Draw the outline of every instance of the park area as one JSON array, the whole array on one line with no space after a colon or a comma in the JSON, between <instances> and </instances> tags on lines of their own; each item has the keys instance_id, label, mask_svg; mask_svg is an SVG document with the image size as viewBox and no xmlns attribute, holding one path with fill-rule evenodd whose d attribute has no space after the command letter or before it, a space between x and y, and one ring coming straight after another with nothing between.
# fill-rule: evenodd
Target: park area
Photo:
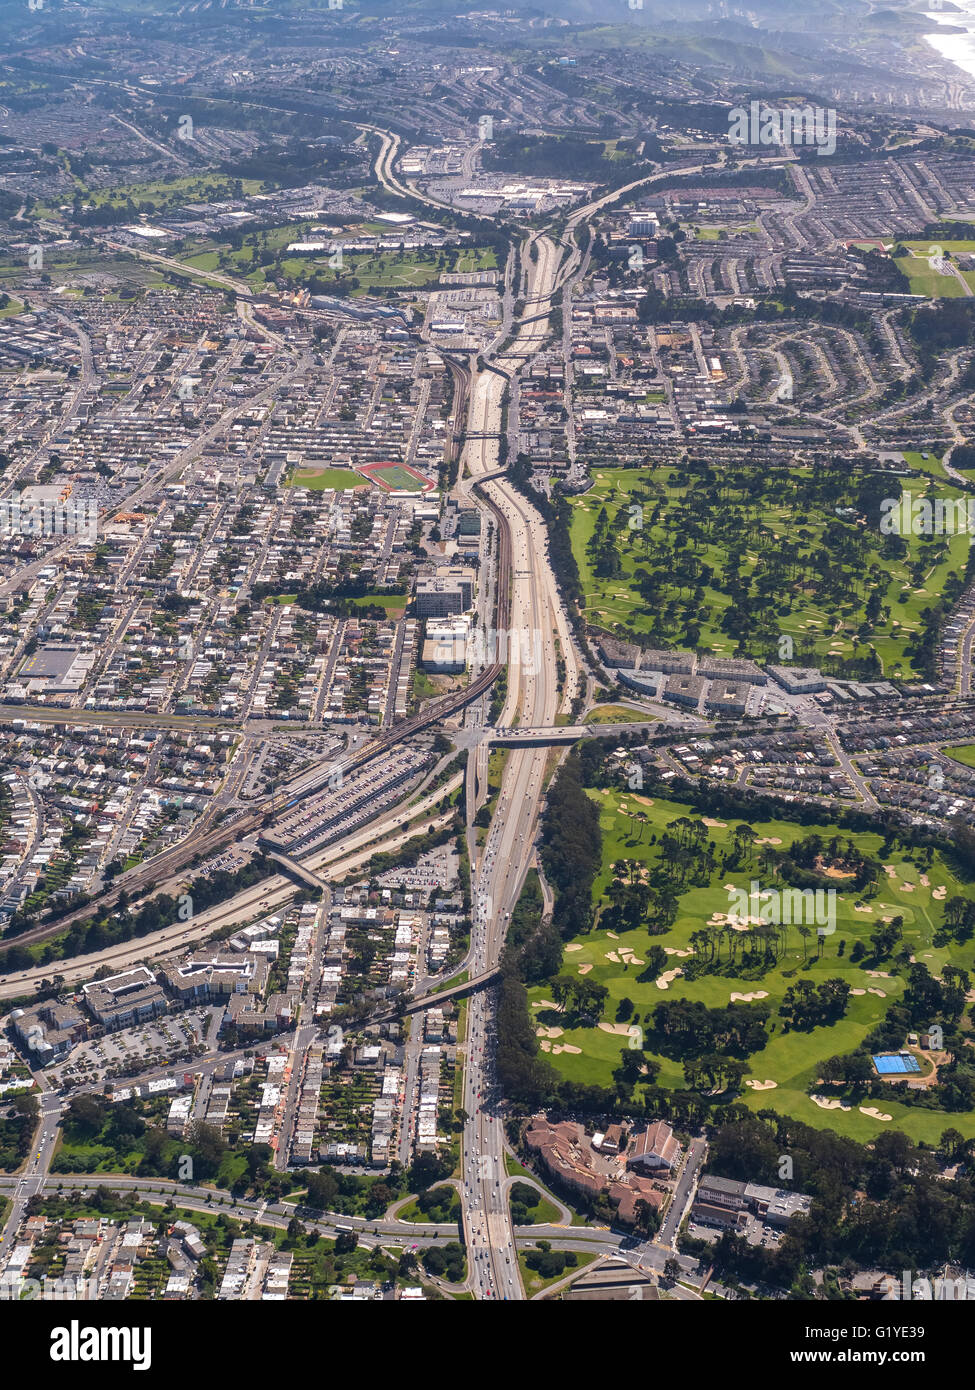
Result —
<instances>
[{"instance_id":1,"label":"park area","mask_svg":"<svg viewBox=\"0 0 975 1390\"><path fill-rule=\"evenodd\" d=\"M864 1143L889 1127L934 1145L949 1122L967 1137L975 1135L975 1112L955 1113L866 1097L851 1105L821 1080L821 1062L856 1050L907 988L907 953L938 979L948 964L973 971L975 942L943 932L946 902L965 888L938 851L887 850L879 833L850 833L828 824L799 826L787 821L750 822L755 837L743 855L735 832L742 822L705 819L702 841L713 862L709 883L678 890L676 916L669 930L652 936L645 925L623 931L611 905L620 902L624 886L646 882L661 860L661 841L675 821L701 822L685 804L613 789L587 793L598 802L603 841L601 867L593 888L598 911L594 930L566 943L559 979L581 977L609 991L596 1026L574 1026L571 1010L563 1011L550 983L529 987L530 1010L542 1053L568 1080L610 1087L632 1029L639 1029L646 1057L660 1064L656 1084L667 1089L687 1089L683 1061L654 1050L652 1014L661 1001L698 1001L712 1011L733 1004L763 1003L769 1008L768 1042L745 1057L743 1085L727 1094L757 1111L766 1107ZM751 882L774 883L773 859L798 841L817 834L879 862L878 877L858 892L845 889L842 871L824 870L836 880L835 931L817 940L815 927L788 925L777 928L773 953L747 947L742 928L733 925L730 888L748 893ZM851 987L844 1014L824 1026L789 1025L779 1012L789 989L806 981L816 987L837 978ZM904 959L876 958L870 937L901 918Z\"/></svg>"},{"instance_id":2,"label":"park area","mask_svg":"<svg viewBox=\"0 0 975 1390\"><path fill-rule=\"evenodd\" d=\"M381 245L396 240L388 224L368 221L335 228L327 233L315 232L313 222L291 223L254 232L244 230L233 239L185 238L180 260L197 271L220 271L249 282L256 291L264 287L269 277L296 285L307 285L316 293L348 293L352 298L376 292L422 290L436 285L441 274L496 269L495 253L487 248L406 248L400 243ZM375 246L360 251L349 249L349 243L375 239ZM322 249L314 252L293 250L300 245L323 243Z\"/></svg>"},{"instance_id":3,"label":"park area","mask_svg":"<svg viewBox=\"0 0 975 1390\"><path fill-rule=\"evenodd\" d=\"M960 269L954 264L959 256L975 255L975 241L946 240L942 241L924 240L897 242L894 256L895 263L911 283L909 292L933 298L956 298L975 293L975 270ZM910 254L904 255L895 254L903 248Z\"/></svg>"},{"instance_id":4,"label":"park area","mask_svg":"<svg viewBox=\"0 0 975 1390\"><path fill-rule=\"evenodd\" d=\"M692 646L726 658L740 653L775 660L782 636L792 638L797 660L819 665L828 660L869 662L874 651L884 676L912 678L922 674L912 661L912 645L922 632L924 611L937 603L949 574L964 570L971 538L967 532L935 536L889 536L837 517L836 508L855 500L850 481L814 479L807 468L759 477L745 470L717 484L689 472L663 467L597 470L591 490L567 500L572 510L570 536L584 591L586 623L621 639L642 638L647 645ZM913 486L918 500L931 485L939 498L952 503L964 494L946 482L922 480Z\"/></svg>"}]
</instances>

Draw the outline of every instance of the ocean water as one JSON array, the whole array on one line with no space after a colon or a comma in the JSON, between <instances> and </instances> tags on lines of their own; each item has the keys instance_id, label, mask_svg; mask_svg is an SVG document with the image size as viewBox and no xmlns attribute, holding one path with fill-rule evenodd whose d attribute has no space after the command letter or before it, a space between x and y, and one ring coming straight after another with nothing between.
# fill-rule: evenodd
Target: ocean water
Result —
<instances>
[{"instance_id":1,"label":"ocean water","mask_svg":"<svg viewBox=\"0 0 975 1390\"><path fill-rule=\"evenodd\" d=\"M966 34L951 34L935 29L924 37L947 60L970 74L975 75L975 0L954 0L957 10L930 10L926 16L938 25L966 29Z\"/></svg>"}]
</instances>

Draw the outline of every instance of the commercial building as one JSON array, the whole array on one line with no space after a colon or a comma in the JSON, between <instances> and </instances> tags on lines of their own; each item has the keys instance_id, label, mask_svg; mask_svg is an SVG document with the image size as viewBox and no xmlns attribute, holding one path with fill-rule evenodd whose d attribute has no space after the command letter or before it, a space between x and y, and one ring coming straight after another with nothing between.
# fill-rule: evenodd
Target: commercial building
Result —
<instances>
[{"instance_id":1,"label":"commercial building","mask_svg":"<svg viewBox=\"0 0 975 1390\"><path fill-rule=\"evenodd\" d=\"M82 990L87 1008L95 1019L109 1029L120 1028L144 1021L167 1011L170 1001L148 967L140 966L114 976L85 985Z\"/></svg>"},{"instance_id":2,"label":"commercial building","mask_svg":"<svg viewBox=\"0 0 975 1390\"><path fill-rule=\"evenodd\" d=\"M786 1227L795 1215L808 1213L812 1199L804 1194L707 1175L699 1184L692 1209L692 1219L702 1224L714 1226L743 1227L747 1225L749 1217L753 1216L765 1223L782 1228Z\"/></svg>"}]
</instances>

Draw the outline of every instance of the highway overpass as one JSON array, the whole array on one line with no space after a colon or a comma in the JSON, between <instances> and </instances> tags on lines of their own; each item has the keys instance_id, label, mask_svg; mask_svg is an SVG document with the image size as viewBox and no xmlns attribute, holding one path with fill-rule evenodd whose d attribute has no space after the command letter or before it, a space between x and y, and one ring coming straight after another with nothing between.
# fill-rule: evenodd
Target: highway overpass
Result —
<instances>
[{"instance_id":1,"label":"highway overpass","mask_svg":"<svg viewBox=\"0 0 975 1390\"><path fill-rule=\"evenodd\" d=\"M399 1000L396 1005L370 1016L370 1022L380 1022L423 1011L480 991L500 978L501 972L496 966L450 988L430 993L419 998Z\"/></svg>"},{"instance_id":2,"label":"highway overpass","mask_svg":"<svg viewBox=\"0 0 975 1390\"><path fill-rule=\"evenodd\" d=\"M277 848L271 848L267 840L262 835L258 841L266 856L278 864L289 876L305 886L320 890L324 892L329 890L329 883L290 855Z\"/></svg>"}]
</instances>

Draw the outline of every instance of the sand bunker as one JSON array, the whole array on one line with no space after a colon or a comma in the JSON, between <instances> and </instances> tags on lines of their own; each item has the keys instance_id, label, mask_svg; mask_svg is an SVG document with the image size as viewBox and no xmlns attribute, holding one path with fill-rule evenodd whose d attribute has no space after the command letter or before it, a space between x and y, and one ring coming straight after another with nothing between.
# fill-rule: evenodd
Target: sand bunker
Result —
<instances>
[{"instance_id":1,"label":"sand bunker","mask_svg":"<svg viewBox=\"0 0 975 1390\"><path fill-rule=\"evenodd\" d=\"M634 794L632 797L633 800L640 804L648 806L653 806L655 802L651 799L640 795Z\"/></svg>"},{"instance_id":2,"label":"sand bunker","mask_svg":"<svg viewBox=\"0 0 975 1390\"><path fill-rule=\"evenodd\" d=\"M668 956L688 957L692 955L693 951L689 949L680 949L667 946L663 948Z\"/></svg>"},{"instance_id":3,"label":"sand bunker","mask_svg":"<svg viewBox=\"0 0 975 1390\"><path fill-rule=\"evenodd\" d=\"M890 973L876 970L867 970L865 973L872 978L878 978L891 979Z\"/></svg>"},{"instance_id":4,"label":"sand bunker","mask_svg":"<svg viewBox=\"0 0 975 1390\"><path fill-rule=\"evenodd\" d=\"M730 996L730 1002L750 1002L768 997L768 992L763 990L746 993L732 992Z\"/></svg>"},{"instance_id":5,"label":"sand bunker","mask_svg":"<svg viewBox=\"0 0 975 1390\"><path fill-rule=\"evenodd\" d=\"M829 1110L838 1109L845 1111L849 1111L852 1107L841 1102L838 1098L819 1095L812 1095L811 1098L814 1103L821 1108Z\"/></svg>"},{"instance_id":6,"label":"sand bunker","mask_svg":"<svg viewBox=\"0 0 975 1390\"><path fill-rule=\"evenodd\" d=\"M874 987L869 987L868 992L878 997L883 998L887 998L886 992Z\"/></svg>"},{"instance_id":7,"label":"sand bunker","mask_svg":"<svg viewBox=\"0 0 975 1390\"><path fill-rule=\"evenodd\" d=\"M580 943L570 943L564 948L567 953L577 952L583 949L583 945Z\"/></svg>"},{"instance_id":8,"label":"sand bunker","mask_svg":"<svg viewBox=\"0 0 975 1390\"><path fill-rule=\"evenodd\" d=\"M607 930L607 936L612 939L619 940L619 936L614 932L610 930Z\"/></svg>"},{"instance_id":9,"label":"sand bunker","mask_svg":"<svg viewBox=\"0 0 975 1390\"><path fill-rule=\"evenodd\" d=\"M581 1054L582 1050L580 1047L570 1044L563 1044L561 1049L555 1048L556 1051L560 1050L572 1054Z\"/></svg>"},{"instance_id":10,"label":"sand bunker","mask_svg":"<svg viewBox=\"0 0 975 1390\"><path fill-rule=\"evenodd\" d=\"M854 912L869 914L867 915L872 915L872 908L868 905L854 904Z\"/></svg>"},{"instance_id":11,"label":"sand bunker","mask_svg":"<svg viewBox=\"0 0 975 1390\"><path fill-rule=\"evenodd\" d=\"M892 1115L882 1112L874 1106L866 1107L859 1107L861 1113L880 1121L892 1121Z\"/></svg>"},{"instance_id":12,"label":"sand bunker","mask_svg":"<svg viewBox=\"0 0 975 1390\"><path fill-rule=\"evenodd\" d=\"M554 1001L546 1000L533 1001L532 1006L534 1008L550 1008L554 1009L558 1007Z\"/></svg>"},{"instance_id":13,"label":"sand bunker","mask_svg":"<svg viewBox=\"0 0 975 1390\"><path fill-rule=\"evenodd\" d=\"M756 843L762 845L780 845L782 842L781 838L777 837L762 837L757 839Z\"/></svg>"},{"instance_id":14,"label":"sand bunker","mask_svg":"<svg viewBox=\"0 0 975 1390\"><path fill-rule=\"evenodd\" d=\"M746 1080L746 1085L755 1090L765 1090L777 1088L777 1084L774 1080L768 1079L763 1082L756 1079L751 1078Z\"/></svg>"},{"instance_id":15,"label":"sand bunker","mask_svg":"<svg viewBox=\"0 0 975 1390\"><path fill-rule=\"evenodd\" d=\"M613 950L608 952L604 953L605 958L614 963L621 963L619 954Z\"/></svg>"},{"instance_id":16,"label":"sand bunker","mask_svg":"<svg viewBox=\"0 0 975 1390\"><path fill-rule=\"evenodd\" d=\"M932 889L932 897L937 900L941 900L946 897L947 889L945 886L940 886Z\"/></svg>"},{"instance_id":17,"label":"sand bunker","mask_svg":"<svg viewBox=\"0 0 975 1390\"><path fill-rule=\"evenodd\" d=\"M618 1023L610 1024L605 1022L601 1022L596 1026L603 1031L611 1034L627 1036L632 1025L625 1023Z\"/></svg>"},{"instance_id":18,"label":"sand bunker","mask_svg":"<svg viewBox=\"0 0 975 1390\"><path fill-rule=\"evenodd\" d=\"M727 926L740 931L745 931L750 926L766 925L760 916L750 916L743 918L735 914L714 913L709 920L708 926Z\"/></svg>"},{"instance_id":19,"label":"sand bunker","mask_svg":"<svg viewBox=\"0 0 975 1390\"><path fill-rule=\"evenodd\" d=\"M920 884L925 887L930 886L930 880L927 874L922 873L920 876Z\"/></svg>"},{"instance_id":20,"label":"sand bunker","mask_svg":"<svg viewBox=\"0 0 975 1390\"><path fill-rule=\"evenodd\" d=\"M564 1031L561 1027L540 1025L535 1031L537 1036L552 1039L562 1036Z\"/></svg>"},{"instance_id":21,"label":"sand bunker","mask_svg":"<svg viewBox=\"0 0 975 1390\"><path fill-rule=\"evenodd\" d=\"M893 878L896 874L896 866L889 864L883 866L888 877Z\"/></svg>"},{"instance_id":22,"label":"sand bunker","mask_svg":"<svg viewBox=\"0 0 975 1390\"><path fill-rule=\"evenodd\" d=\"M852 996L861 996L865 995L866 991L864 988L852 988L850 992Z\"/></svg>"},{"instance_id":23,"label":"sand bunker","mask_svg":"<svg viewBox=\"0 0 975 1390\"><path fill-rule=\"evenodd\" d=\"M585 964L581 964L578 968L578 972L580 975L584 975L590 972L593 968L592 964L587 963Z\"/></svg>"},{"instance_id":24,"label":"sand bunker","mask_svg":"<svg viewBox=\"0 0 975 1390\"><path fill-rule=\"evenodd\" d=\"M907 882L901 882L900 887L901 891L909 893L915 891L915 885Z\"/></svg>"},{"instance_id":25,"label":"sand bunker","mask_svg":"<svg viewBox=\"0 0 975 1390\"><path fill-rule=\"evenodd\" d=\"M656 981L656 985L658 989L664 990L668 989L671 982L683 973L679 967L662 974Z\"/></svg>"},{"instance_id":26,"label":"sand bunker","mask_svg":"<svg viewBox=\"0 0 975 1390\"><path fill-rule=\"evenodd\" d=\"M702 823L709 828L727 828L727 823L707 817L702 817Z\"/></svg>"},{"instance_id":27,"label":"sand bunker","mask_svg":"<svg viewBox=\"0 0 975 1390\"><path fill-rule=\"evenodd\" d=\"M552 1049L552 1043L546 1040L542 1040L540 1043L540 1049L544 1052L550 1052Z\"/></svg>"}]
</instances>

